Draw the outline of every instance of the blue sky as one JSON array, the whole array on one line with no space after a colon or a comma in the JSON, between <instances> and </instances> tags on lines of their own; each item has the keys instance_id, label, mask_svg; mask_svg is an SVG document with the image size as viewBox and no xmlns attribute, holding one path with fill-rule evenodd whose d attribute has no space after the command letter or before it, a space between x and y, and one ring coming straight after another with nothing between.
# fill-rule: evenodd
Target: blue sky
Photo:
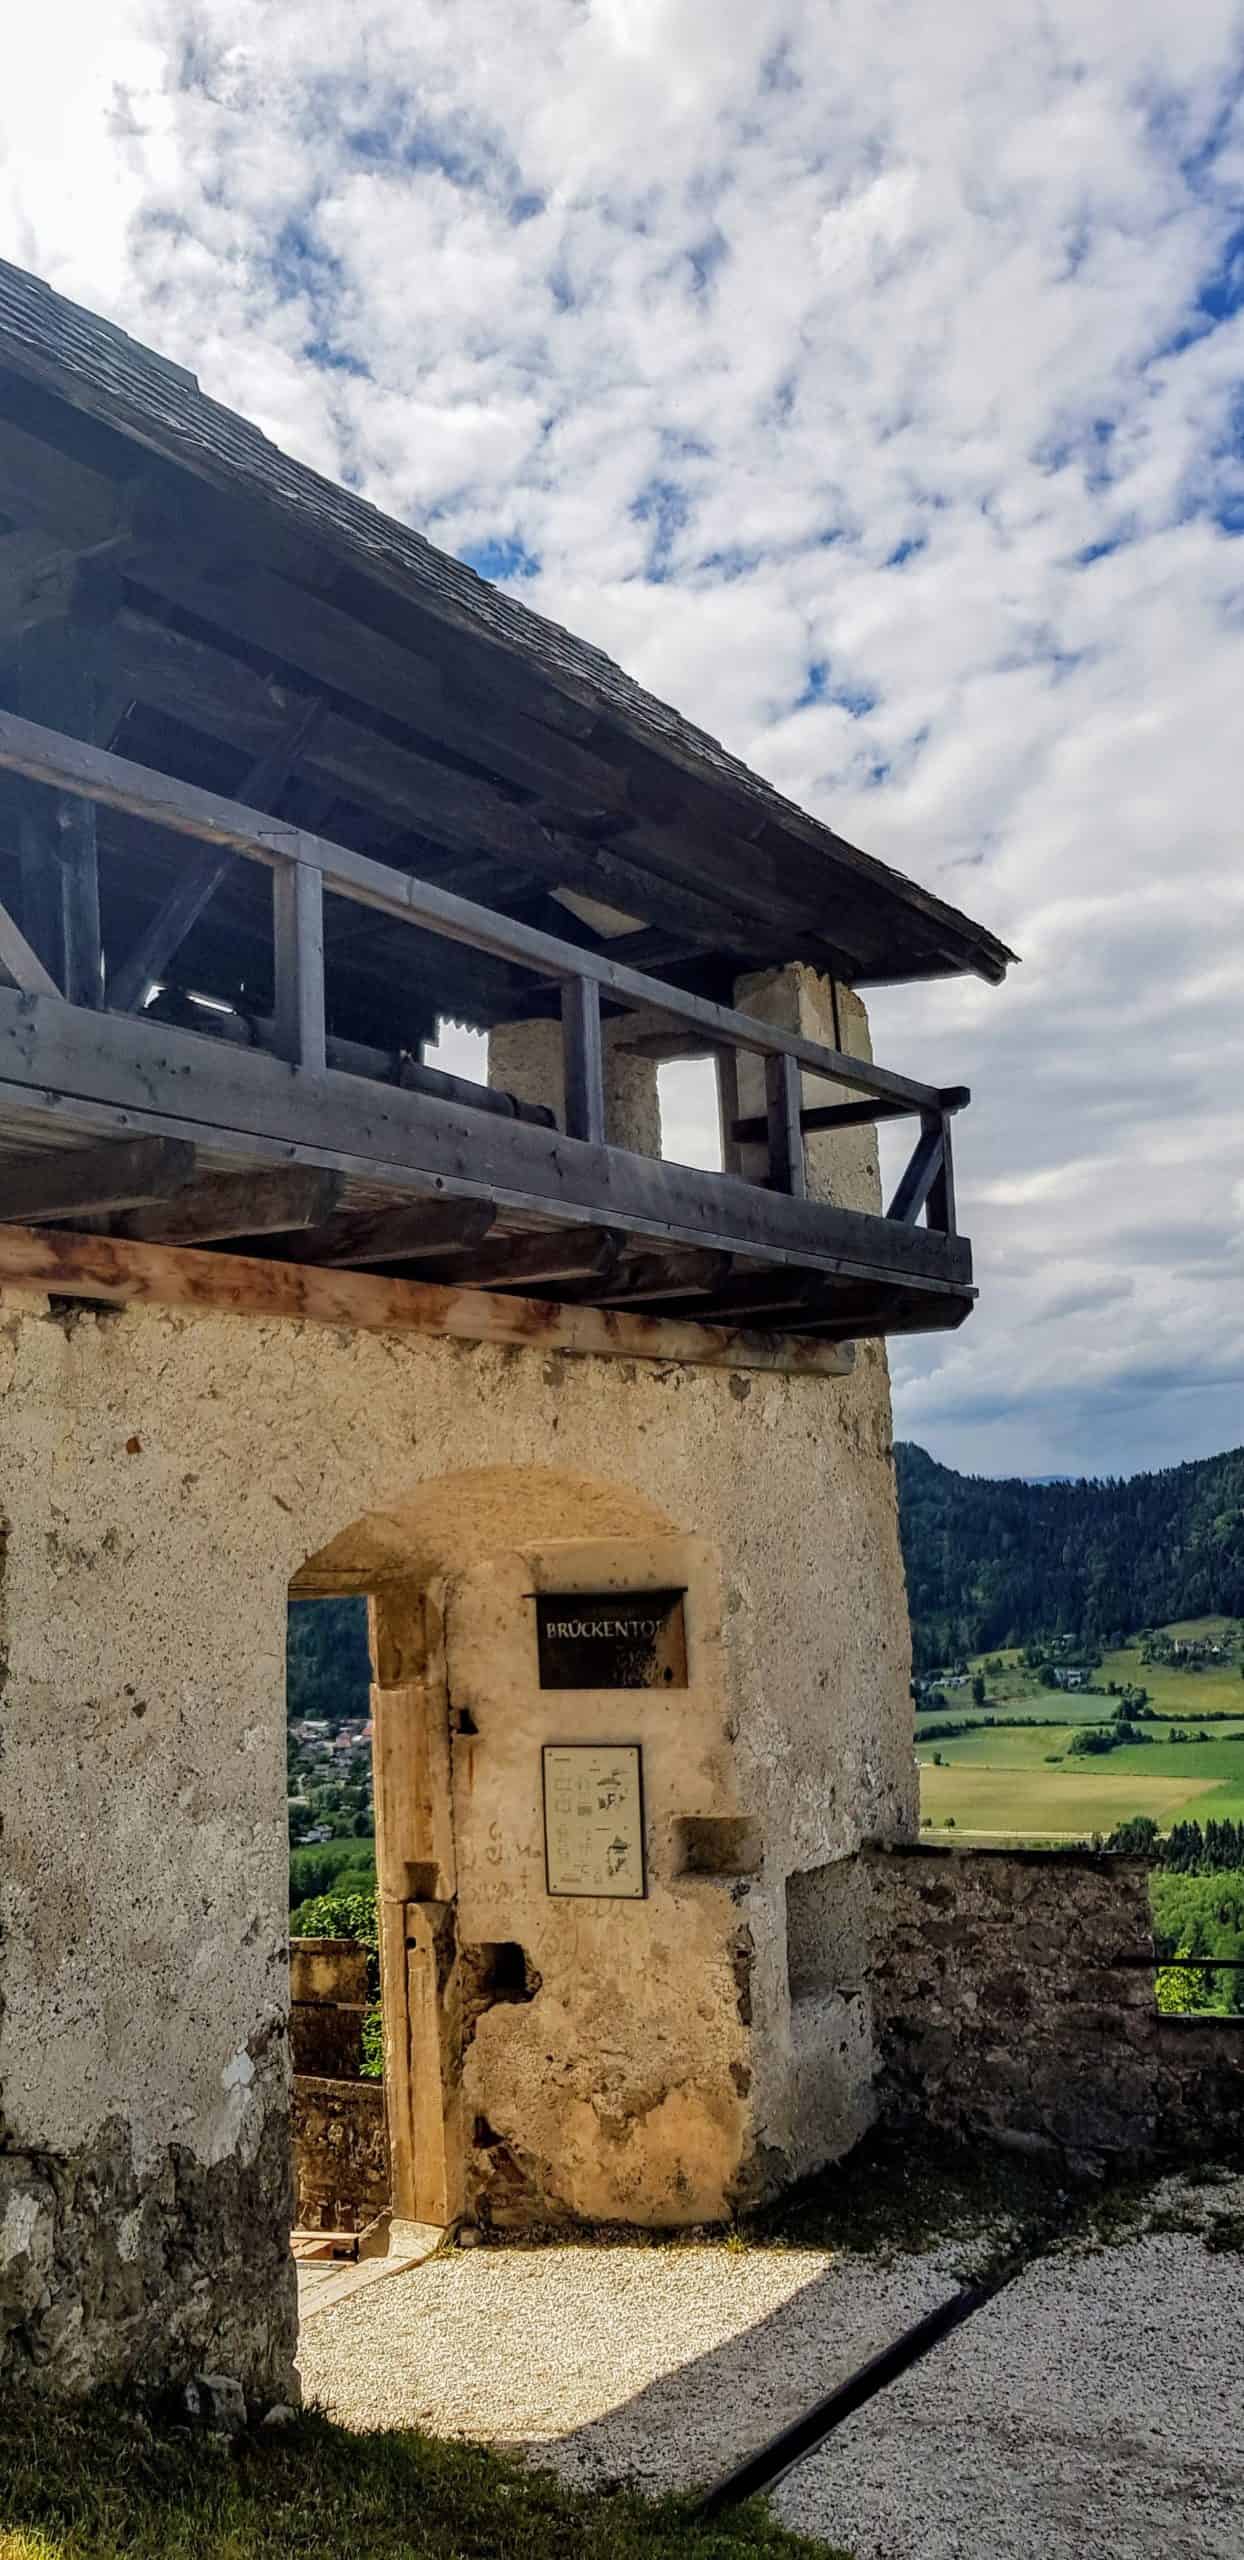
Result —
<instances>
[{"instance_id":1,"label":"blue sky","mask_svg":"<svg viewBox=\"0 0 1244 2560\"><path fill-rule=\"evenodd\" d=\"M892 991L874 1002L876 1049L891 1064L975 1089L961 1144L961 1210L976 1243L983 1306L960 1337L895 1346L896 1423L951 1463L999 1473L1137 1469L1244 1440L1244 865L1241 861L1240 706L1244 685L1244 22L1226 0L1002 0L986 11L965 0L523 0L197 0L68 0L9 31L0 119L0 219L6 251L183 361L284 445L354 484L602 645L812 809L993 926L1024 955L1009 987Z\"/></svg>"}]
</instances>

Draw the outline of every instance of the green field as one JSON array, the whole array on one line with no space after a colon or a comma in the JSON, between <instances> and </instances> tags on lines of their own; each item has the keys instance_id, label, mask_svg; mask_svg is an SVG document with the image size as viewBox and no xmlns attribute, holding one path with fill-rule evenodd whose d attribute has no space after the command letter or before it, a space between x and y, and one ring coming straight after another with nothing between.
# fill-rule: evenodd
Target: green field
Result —
<instances>
[{"instance_id":1,"label":"green field","mask_svg":"<svg viewBox=\"0 0 1244 2560\"><path fill-rule=\"evenodd\" d=\"M1038 1766L1025 1774L1014 1768L921 1769L921 1808L937 1830L951 1817L956 1829L967 1834L1035 1840L1087 1838L1095 1832L1106 1833L1135 1814L1150 1815L1164 1828L1181 1815L1203 1819L1208 1809L1205 1798L1216 1791L1214 1780L1166 1780L1109 1774L1108 1765L1079 1762L1062 1771Z\"/></svg>"},{"instance_id":2,"label":"green field","mask_svg":"<svg viewBox=\"0 0 1244 2560\"><path fill-rule=\"evenodd\" d=\"M1002 1656L1002 1674L985 1674L989 1696L984 1710L973 1706L970 1687L946 1691L946 1708L919 1715L916 1730L923 1823L936 1830L950 1827L970 1837L1066 1840L1107 1833L1133 1815L1149 1815L1165 1829L1177 1820L1244 1819L1244 1686L1237 1663L1197 1673L1142 1662L1136 1647L1105 1656L1091 1692L1066 1694L1043 1688L1015 1653ZM1230 1710L1233 1722L1209 1724L1206 1741L1172 1745L1161 1722L1143 1722L1150 1740L1095 1758L1068 1754L1077 1727L1110 1723L1117 1701L1103 1692L1111 1679L1123 1687L1144 1687L1159 1718L1194 1729L1208 1717ZM1222 1620L1181 1623L1165 1632L1184 1639L1232 1633ZM1037 1726L998 1729L983 1722L987 1714L1040 1717ZM969 1725L961 1735L941 1737L929 1728L950 1722ZM970 1675L984 1671L984 1660L970 1665Z\"/></svg>"}]
</instances>

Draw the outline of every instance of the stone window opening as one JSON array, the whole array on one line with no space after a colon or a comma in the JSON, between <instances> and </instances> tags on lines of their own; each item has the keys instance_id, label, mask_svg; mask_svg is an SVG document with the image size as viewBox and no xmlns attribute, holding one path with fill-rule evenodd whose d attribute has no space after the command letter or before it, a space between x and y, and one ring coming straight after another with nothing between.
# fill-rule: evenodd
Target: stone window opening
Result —
<instances>
[{"instance_id":1,"label":"stone window opening","mask_svg":"<svg viewBox=\"0 0 1244 2560\"><path fill-rule=\"evenodd\" d=\"M684 1816L675 1823L676 1872L681 1876L742 1877L759 1875L763 1867L763 1839L759 1823L749 1816Z\"/></svg>"},{"instance_id":2,"label":"stone window opening","mask_svg":"<svg viewBox=\"0 0 1244 2560\"><path fill-rule=\"evenodd\" d=\"M845 1856L789 1875L786 1886L786 1942L788 1985L792 2008L838 1995L848 1996L857 1991L865 1969L863 1913L856 1860Z\"/></svg>"}]
</instances>

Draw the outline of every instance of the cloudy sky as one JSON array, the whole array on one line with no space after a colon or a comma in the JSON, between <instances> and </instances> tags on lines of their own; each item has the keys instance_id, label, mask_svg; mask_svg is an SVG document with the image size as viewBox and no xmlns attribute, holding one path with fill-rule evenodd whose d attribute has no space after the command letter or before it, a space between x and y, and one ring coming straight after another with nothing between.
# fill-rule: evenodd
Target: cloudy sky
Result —
<instances>
[{"instance_id":1,"label":"cloudy sky","mask_svg":"<svg viewBox=\"0 0 1244 2560\"><path fill-rule=\"evenodd\" d=\"M2 249L163 348L299 455L354 484L602 645L811 809L995 928L1024 958L1003 991L959 984L875 1000L875 1045L887 1064L976 1090L961 1136L960 1203L977 1249L982 1308L959 1337L895 1347L897 1425L950 1463L989 1472L1132 1471L1244 1441L1244 870L1241 863L1241 701L1244 694L1244 22L1223 0L663 0L62 0L9 26L0 119Z\"/></svg>"}]
</instances>

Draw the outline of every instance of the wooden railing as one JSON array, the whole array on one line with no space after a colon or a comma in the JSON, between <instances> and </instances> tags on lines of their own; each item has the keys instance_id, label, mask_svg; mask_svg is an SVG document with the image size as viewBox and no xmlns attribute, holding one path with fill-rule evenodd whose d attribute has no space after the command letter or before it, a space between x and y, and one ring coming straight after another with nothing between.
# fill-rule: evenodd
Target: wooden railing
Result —
<instances>
[{"instance_id":1,"label":"wooden railing","mask_svg":"<svg viewBox=\"0 0 1244 2560\"><path fill-rule=\"evenodd\" d=\"M909 1116L919 1123L914 1149L885 1213L890 1222L956 1235L950 1118L969 1100L965 1088L939 1090L640 973L604 953L589 951L246 806L0 709L0 767L77 802L106 804L208 847L264 865L273 875L274 1014L265 1036L275 1053L311 1076L356 1061L336 1055L326 1029L324 899L327 892L550 980L561 989L566 1135L599 1147L606 1141L601 1002L657 1018L720 1063L727 1171L740 1171L739 1147L762 1142L767 1151L767 1187L797 1200L807 1196L805 1140L808 1135ZM105 976L101 955L74 970L75 1001L130 1013L149 985L150 932ZM0 906L0 962L24 993L60 995L62 990L12 914ZM763 1059L767 1097L764 1114L742 1116L736 1103L739 1052ZM803 1095L803 1078L825 1079L861 1097L853 1102L808 1106ZM172 894L192 922L205 894L190 878Z\"/></svg>"}]
</instances>

